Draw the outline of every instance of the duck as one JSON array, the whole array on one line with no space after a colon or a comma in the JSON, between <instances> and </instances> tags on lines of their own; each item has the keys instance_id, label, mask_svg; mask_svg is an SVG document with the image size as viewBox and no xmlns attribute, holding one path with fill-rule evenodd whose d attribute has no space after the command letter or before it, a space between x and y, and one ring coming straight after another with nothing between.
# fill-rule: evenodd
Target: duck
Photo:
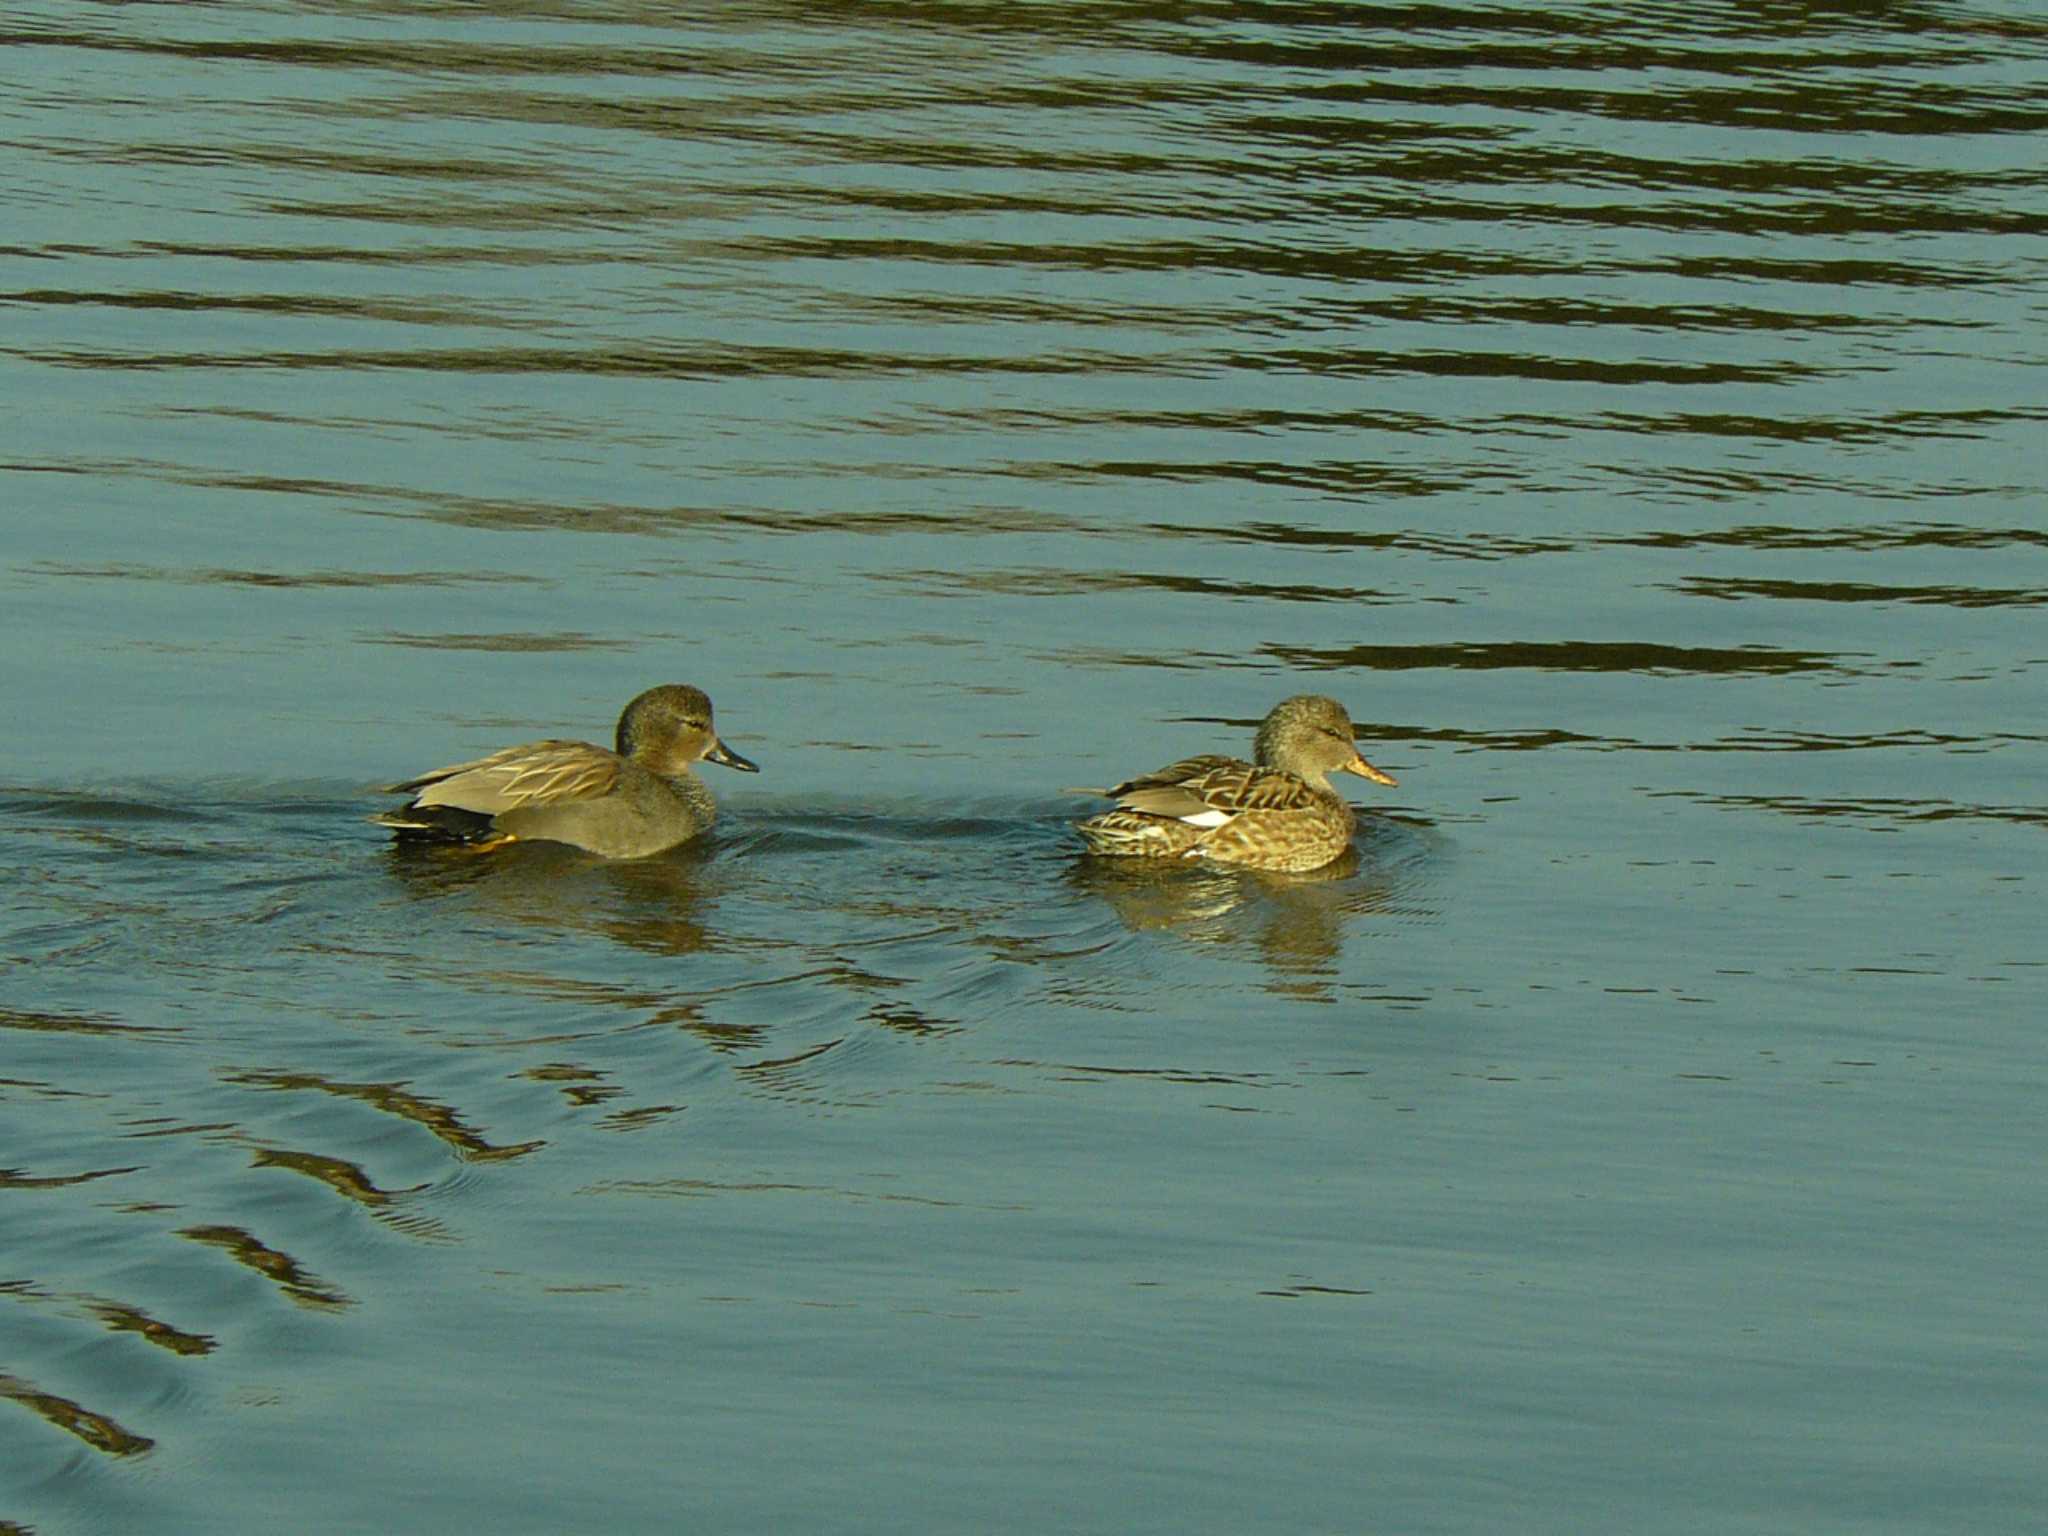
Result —
<instances>
[{"instance_id":1,"label":"duck","mask_svg":"<svg viewBox=\"0 0 2048 1536\"><path fill-rule=\"evenodd\" d=\"M700 688L668 683L642 692L627 704L618 719L613 750L580 740L548 739L509 747L478 759L439 768L382 790L413 797L406 806L369 817L404 841L462 844L486 852L520 840L564 843L610 859L636 859L659 853L702 835L714 822L717 809L710 791L691 769L703 760L745 772L759 772L758 765L724 745L714 729L712 702Z\"/></svg>"},{"instance_id":2,"label":"duck","mask_svg":"<svg viewBox=\"0 0 2048 1536\"><path fill-rule=\"evenodd\" d=\"M1221 755L1194 756L1094 793L1114 799L1117 807L1080 821L1075 827L1090 855L1195 860L1281 872L1305 872L1329 865L1351 847L1356 811L1327 781L1331 772L1348 772L1389 787L1398 780L1365 760L1355 745L1353 725L1342 703L1321 695L1298 695L1278 702L1256 730L1252 762Z\"/></svg>"}]
</instances>

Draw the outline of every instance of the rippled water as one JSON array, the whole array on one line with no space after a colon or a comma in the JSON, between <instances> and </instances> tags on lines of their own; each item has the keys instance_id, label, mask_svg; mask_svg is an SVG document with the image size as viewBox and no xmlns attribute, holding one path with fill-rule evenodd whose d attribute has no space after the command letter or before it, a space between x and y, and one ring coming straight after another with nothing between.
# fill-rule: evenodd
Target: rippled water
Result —
<instances>
[{"instance_id":1,"label":"rippled water","mask_svg":"<svg viewBox=\"0 0 2048 1536\"><path fill-rule=\"evenodd\" d=\"M0 624L11 729L0 765L0 1531L297 1529L2034 1531L2048 1508L2041 905L2048 582L2048 24L2033 5L734 5L694 21L635 5L23 4L0 21ZM726 812L708 842L632 865L527 844L484 858L394 850L365 822L378 783L535 735L605 738L624 699L655 681L702 684L759 779L706 770ZM1276 698L1337 694L1399 789L1372 789L1354 855L1303 879L1081 861L1063 789L1242 744Z\"/></svg>"}]
</instances>

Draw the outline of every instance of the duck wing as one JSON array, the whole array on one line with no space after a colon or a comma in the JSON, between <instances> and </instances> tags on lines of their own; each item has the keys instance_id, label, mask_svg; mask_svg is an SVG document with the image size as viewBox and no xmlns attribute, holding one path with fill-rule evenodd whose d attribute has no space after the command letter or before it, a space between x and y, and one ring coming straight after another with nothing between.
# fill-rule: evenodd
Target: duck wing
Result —
<instances>
[{"instance_id":1,"label":"duck wing","mask_svg":"<svg viewBox=\"0 0 2048 1536\"><path fill-rule=\"evenodd\" d=\"M1247 810L1301 810L1317 803L1308 785L1294 775L1223 756L1209 755L1186 759L1112 788L1121 808L1215 826Z\"/></svg>"},{"instance_id":2,"label":"duck wing","mask_svg":"<svg viewBox=\"0 0 2048 1536\"><path fill-rule=\"evenodd\" d=\"M388 792L413 794L415 807L447 806L495 817L513 810L574 802L603 796L617 784L624 761L614 753L584 741L551 739L508 748L483 758L442 768L390 787Z\"/></svg>"}]
</instances>

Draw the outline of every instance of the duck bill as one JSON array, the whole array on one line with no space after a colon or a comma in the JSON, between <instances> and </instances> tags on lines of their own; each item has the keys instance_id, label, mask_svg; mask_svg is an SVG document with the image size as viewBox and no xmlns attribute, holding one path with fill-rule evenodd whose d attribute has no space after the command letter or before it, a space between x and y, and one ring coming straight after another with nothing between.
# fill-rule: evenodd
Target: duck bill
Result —
<instances>
[{"instance_id":1,"label":"duck bill","mask_svg":"<svg viewBox=\"0 0 2048 1536\"><path fill-rule=\"evenodd\" d=\"M755 773L760 771L757 764L725 746L722 741L715 740L704 756L706 760L744 772Z\"/></svg>"},{"instance_id":2,"label":"duck bill","mask_svg":"<svg viewBox=\"0 0 2048 1536\"><path fill-rule=\"evenodd\" d=\"M1354 755L1353 761L1344 765L1344 770L1385 786L1395 786L1398 782L1396 778L1371 764L1360 755Z\"/></svg>"}]
</instances>

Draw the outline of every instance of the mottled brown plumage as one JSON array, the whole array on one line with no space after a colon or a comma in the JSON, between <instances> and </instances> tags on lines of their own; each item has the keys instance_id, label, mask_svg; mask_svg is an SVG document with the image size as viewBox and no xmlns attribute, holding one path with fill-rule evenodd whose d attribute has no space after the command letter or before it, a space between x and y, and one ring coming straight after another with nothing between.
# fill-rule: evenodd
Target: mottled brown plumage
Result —
<instances>
[{"instance_id":1,"label":"mottled brown plumage","mask_svg":"<svg viewBox=\"0 0 2048 1536\"><path fill-rule=\"evenodd\" d=\"M489 845L520 839L563 842L612 858L637 858L664 850L702 833L717 815L711 794L691 769L695 761L708 760L751 773L758 767L722 745L713 728L711 702L701 690L685 685L666 685L645 691L628 704L618 722L613 751L582 741L550 739L507 748L486 757L436 770L386 789L414 796L407 806L369 818L405 838Z\"/></svg>"},{"instance_id":2,"label":"mottled brown plumage","mask_svg":"<svg viewBox=\"0 0 2048 1536\"><path fill-rule=\"evenodd\" d=\"M1253 763L1216 755L1194 756L1106 790L1118 807L1082 821L1076 828L1090 851L1099 855L1203 859L1279 871L1305 871L1326 865L1348 848L1356 817L1350 805L1328 785L1328 773L1344 770L1389 786L1396 781L1358 754L1348 714L1336 700L1305 694L1284 700L1264 719L1255 738Z\"/></svg>"}]
</instances>

